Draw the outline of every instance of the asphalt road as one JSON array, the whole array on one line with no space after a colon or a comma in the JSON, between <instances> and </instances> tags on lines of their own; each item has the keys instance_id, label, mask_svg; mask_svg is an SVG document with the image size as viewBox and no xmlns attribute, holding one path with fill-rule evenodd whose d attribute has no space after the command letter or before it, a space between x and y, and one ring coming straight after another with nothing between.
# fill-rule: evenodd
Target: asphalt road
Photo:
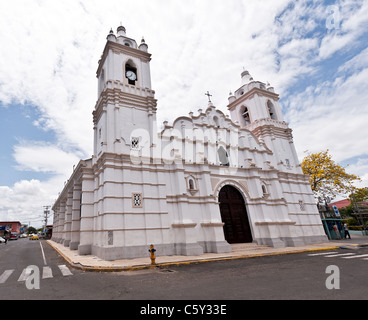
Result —
<instances>
[{"instance_id":1,"label":"asphalt road","mask_svg":"<svg viewBox=\"0 0 368 320\"><path fill-rule=\"evenodd\" d=\"M287 300L302 299L325 300L348 299L368 299L368 285L368 248L342 249L326 252L291 254L286 255L177 266L164 269L145 270L129 272L86 272L70 267L45 241L31 241L26 238L0 245L0 300L28 299L75 300L93 299L104 300L137 300L144 304L153 300L186 300L190 301L209 300L214 302L222 300L261 300L268 299ZM30 265L39 268L39 289L27 289L27 269ZM32 270L33 282L28 282L34 285L36 281L36 271ZM328 266L335 266L332 273L325 273ZM326 287L326 279L328 284L339 287L331 290Z\"/></svg>"}]
</instances>

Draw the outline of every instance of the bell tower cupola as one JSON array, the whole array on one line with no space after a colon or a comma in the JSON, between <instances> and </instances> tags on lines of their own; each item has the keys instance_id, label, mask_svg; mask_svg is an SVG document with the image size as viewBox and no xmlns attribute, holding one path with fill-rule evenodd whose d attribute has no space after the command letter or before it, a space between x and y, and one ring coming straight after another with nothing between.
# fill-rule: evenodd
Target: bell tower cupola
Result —
<instances>
[{"instance_id":1,"label":"bell tower cupola","mask_svg":"<svg viewBox=\"0 0 368 320\"><path fill-rule=\"evenodd\" d=\"M274 91L273 87L260 81L255 81L248 71L244 70L241 74L241 87L236 90L234 94L231 93L229 97L229 103L228 108L231 114L231 117L234 122L237 121L243 128L258 120L265 119L271 119L279 121L283 121L282 111L278 101L280 97Z\"/></svg>"},{"instance_id":2,"label":"bell tower cupola","mask_svg":"<svg viewBox=\"0 0 368 320\"><path fill-rule=\"evenodd\" d=\"M98 95L99 97L108 81L119 81L120 83L132 85L138 88L147 89L151 89L151 83L150 66L151 54L148 53L148 46L143 38L140 45L138 46L135 40L127 36L125 27L121 25L117 29L116 36L111 28L107 38L107 42L98 67L97 73L97 77L99 80Z\"/></svg>"},{"instance_id":3,"label":"bell tower cupola","mask_svg":"<svg viewBox=\"0 0 368 320\"><path fill-rule=\"evenodd\" d=\"M126 30L124 26L120 25L117 29L118 38L119 37L125 37L126 35Z\"/></svg>"}]
</instances>

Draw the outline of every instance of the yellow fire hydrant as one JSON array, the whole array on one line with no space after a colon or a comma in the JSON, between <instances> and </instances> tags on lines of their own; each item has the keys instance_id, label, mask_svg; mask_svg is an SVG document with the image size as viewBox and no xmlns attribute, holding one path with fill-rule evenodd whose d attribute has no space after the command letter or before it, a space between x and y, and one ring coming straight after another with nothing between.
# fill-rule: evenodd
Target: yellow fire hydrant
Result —
<instances>
[{"instance_id":1,"label":"yellow fire hydrant","mask_svg":"<svg viewBox=\"0 0 368 320\"><path fill-rule=\"evenodd\" d=\"M150 256L151 260L151 264L153 265L157 264L155 262L156 258L155 254L156 250L156 248L155 250L153 243L152 245L151 243L150 248L148 251L152 254Z\"/></svg>"}]
</instances>

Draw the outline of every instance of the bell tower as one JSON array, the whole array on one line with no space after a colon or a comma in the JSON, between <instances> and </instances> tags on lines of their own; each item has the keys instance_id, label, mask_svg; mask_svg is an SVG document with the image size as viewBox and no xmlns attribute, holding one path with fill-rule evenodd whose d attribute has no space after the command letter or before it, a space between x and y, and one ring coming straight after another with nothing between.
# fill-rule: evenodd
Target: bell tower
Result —
<instances>
[{"instance_id":1,"label":"bell tower","mask_svg":"<svg viewBox=\"0 0 368 320\"><path fill-rule=\"evenodd\" d=\"M230 93L228 109L230 110L232 121L237 121L242 127L246 127L252 123L262 119L270 119L278 121L284 121L280 105L278 105L279 95L274 92L274 88L259 81L255 81L248 71L244 70L241 75L242 82L240 88L235 91L235 94Z\"/></svg>"},{"instance_id":2,"label":"bell tower","mask_svg":"<svg viewBox=\"0 0 368 320\"><path fill-rule=\"evenodd\" d=\"M97 73L98 85L98 99L93 113L94 127L94 158L98 158L104 153L121 154L129 154L132 148L139 149L140 138L133 139L131 135L137 128L149 133L156 132L156 111L157 102L154 96L155 92L151 88L150 62L152 57L148 52L148 47L143 38L139 46L134 39L127 37L125 26L118 26L116 35L111 28L105 47L98 65Z\"/></svg>"},{"instance_id":3,"label":"bell tower","mask_svg":"<svg viewBox=\"0 0 368 320\"><path fill-rule=\"evenodd\" d=\"M241 74L241 87L236 90L234 94L230 92L228 108L230 112L232 121L239 124L243 128L249 130L253 133L273 151L275 155L275 161L272 165L279 168L279 170L297 173L301 173L301 170L293 141L292 131L284 120L281 107L279 103L279 96L270 85L259 81L255 81L248 71L244 70Z\"/></svg>"}]
</instances>

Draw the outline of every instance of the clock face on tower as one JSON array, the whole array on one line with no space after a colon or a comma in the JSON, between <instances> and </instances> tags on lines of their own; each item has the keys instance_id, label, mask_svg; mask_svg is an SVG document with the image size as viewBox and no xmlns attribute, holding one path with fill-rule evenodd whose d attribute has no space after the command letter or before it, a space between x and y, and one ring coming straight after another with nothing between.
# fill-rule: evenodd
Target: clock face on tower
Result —
<instances>
[{"instance_id":1,"label":"clock face on tower","mask_svg":"<svg viewBox=\"0 0 368 320\"><path fill-rule=\"evenodd\" d=\"M134 71L129 70L126 72L126 76L129 80L134 81L138 78L137 77Z\"/></svg>"}]
</instances>

